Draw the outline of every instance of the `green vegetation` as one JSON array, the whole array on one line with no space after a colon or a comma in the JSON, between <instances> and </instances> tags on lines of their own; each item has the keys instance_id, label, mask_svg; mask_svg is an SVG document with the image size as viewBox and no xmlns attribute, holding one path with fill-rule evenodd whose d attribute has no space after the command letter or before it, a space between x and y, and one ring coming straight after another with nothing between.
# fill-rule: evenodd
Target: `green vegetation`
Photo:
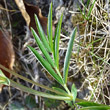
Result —
<instances>
[{"instance_id":1,"label":"green vegetation","mask_svg":"<svg viewBox=\"0 0 110 110\"><path fill-rule=\"evenodd\" d=\"M30 88L28 88L11 80L12 79L7 79L2 73L0 70L1 76L4 78L0 78L0 83L9 85L19 89L25 92L36 95L57 100L62 100L69 104L70 106L74 106L79 105L81 108L77 110L109 110L110 108L109 106L95 103L88 101L87 101L80 99L77 98L77 90L74 83L72 86L70 91L67 85L68 79L68 73L70 61L71 56L72 52L73 45L75 41L76 31L77 33L77 28L75 27L70 37L64 62L63 75L60 73L59 66L59 43L60 39L61 27L63 15L61 15L61 17L58 23L57 27L55 31L55 35L53 38L52 25L52 3L51 3L48 17L48 21L47 38L46 35L44 33L39 21L36 15L35 16L36 24L39 31L40 39L39 37L34 30L34 29L31 28L32 32L33 35L37 44L43 55L43 56L40 55L37 50L30 46L27 47L32 51L32 52L38 60L40 63L51 76L63 87L63 89L55 87L51 88L48 87L35 82L28 79L9 70L1 65L0 64L0 68L4 69L4 70L9 72L14 75L15 75L21 79L22 79L33 84L38 86L39 87L46 89L46 90L52 92L50 93L46 93L37 91ZM91 54L94 58L94 62L96 62L95 58L104 62L106 61L93 53L94 51L92 50L94 47L88 51L91 45L92 45L93 47L94 43L100 42L102 39L99 38L94 41L90 42L88 40L88 45L84 45L83 41L79 43L80 46L85 47L85 51L87 51L89 52L85 54ZM88 20L89 18L95 2L95 0L94 0L93 4L90 9L87 16L86 17L84 13L85 20L86 19ZM80 57L79 61L83 60ZM90 0L87 1L89 1L88 3L89 5ZM94 65L95 67L95 64Z\"/></svg>"}]
</instances>

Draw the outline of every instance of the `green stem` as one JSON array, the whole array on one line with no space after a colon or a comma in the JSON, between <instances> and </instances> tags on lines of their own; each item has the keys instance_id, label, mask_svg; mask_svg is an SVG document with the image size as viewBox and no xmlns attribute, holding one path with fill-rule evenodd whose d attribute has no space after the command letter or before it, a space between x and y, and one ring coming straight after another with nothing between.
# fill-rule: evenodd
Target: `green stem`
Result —
<instances>
[{"instance_id":1,"label":"green stem","mask_svg":"<svg viewBox=\"0 0 110 110\"><path fill-rule=\"evenodd\" d=\"M63 80L62 76L61 75L61 74L57 68L56 66L55 69L57 73L61 78Z\"/></svg>"},{"instance_id":2,"label":"green stem","mask_svg":"<svg viewBox=\"0 0 110 110\"><path fill-rule=\"evenodd\" d=\"M21 79L22 79L28 82L38 86L39 87L43 88L50 91L60 95L69 96L68 94L66 95L63 93L48 87L40 84L31 80L24 77L18 74L13 71L8 69L2 65L0 63L0 68L6 71L7 72L8 72L13 75L20 78Z\"/></svg>"},{"instance_id":3,"label":"green stem","mask_svg":"<svg viewBox=\"0 0 110 110\"><path fill-rule=\"evenodd\" d=\"M71 101L71 98L69 97L60 96L56 95L52 95L47 93L37 91L22 85L17 83L10 79L10 85L13 87L23 91L34 95L41 96L47 98L55 99L60 100L66 100Z\"/></svg>"},{"instance_id":4,"label":"green stem","mask_svg":"<svg viewBox=\"0 0 110 110\"><path fill-rule=\"evenodd\" d=\"M63 86L70 96L71 96L71 94L69 90L66 85L65 83Z\"/></svg>"}]
</instances>

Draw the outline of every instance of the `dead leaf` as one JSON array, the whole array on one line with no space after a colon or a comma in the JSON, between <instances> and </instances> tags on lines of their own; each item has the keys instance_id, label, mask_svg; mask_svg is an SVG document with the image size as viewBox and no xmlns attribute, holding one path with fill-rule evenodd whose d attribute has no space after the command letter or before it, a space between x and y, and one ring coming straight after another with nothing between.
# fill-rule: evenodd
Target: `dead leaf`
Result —
<instances>
[{"instance_id":1,"label":"dead leaf","mask_svg":"<svg viewBox=\"0 0 110 110\"><path fill-rule=\"evenodd\" d=\"M7 68L9 69L13 69L14 62L15 58L13 47L11 40L11 35L9 34L10 33L5 30L0 30L0 64L1 64ZM2 70L5 75L9 78L10 78L10 73L6 72L7 71ZM0 89L2 88L1 86Z\"/></svg>"},{"instance_id":2,"label":"dead leaf","mask_svg":"<svg viewBox=\"0 0 110 110\"><path fill-rule=\"evenodd\" d=\"M26 10L30 17L31 18L30 21L29 27L33 27L33 28L37 33L38 35L38 32L35 21L34 14L36 14L40 22L45 34L47 34L47 18L43 16L42 15L41 11L38 6L31 5L27 3L24 3L25 5Z\"/></svg>"},{"instance_id":3,"label":"dead leaf","mask_svg":"<svg viewBox=\"0 0 110 110\"><path fill-rule=\"evenodd\" d=\"M33 28L36 32L38 35L38 32L35 21L34 14L36 14L40 22L42 27L45 34L47 35L47 21L48 21L47 17L44 17L41 12L41 9L37 6L29 4L25 2L24 3L25 7L27 12L31 19L30 18L30 22L29 27L33 27ZM55 28L54 23L53 25L53 34L54 36Z\"/></svg>"},{"instance_id":4,"label":"dead leaf","mask_svg":"<svg viewBox=\"0 0 110 110\"><path fill-rule=\"evenodd\" d=\"M29 27L33 27L33 28L36 32L38 35L38 32L35 21L34 14L36 14L40 22L45 34L47 35L47 20L48 22L47 17L42 16L42 14L40 8L37 6L29 4L23 0L15 0L15 1L21 12L26 22ZM54 23L53 25L53 34L54 36L55 28Z\"/></svg>"}]
</instances>

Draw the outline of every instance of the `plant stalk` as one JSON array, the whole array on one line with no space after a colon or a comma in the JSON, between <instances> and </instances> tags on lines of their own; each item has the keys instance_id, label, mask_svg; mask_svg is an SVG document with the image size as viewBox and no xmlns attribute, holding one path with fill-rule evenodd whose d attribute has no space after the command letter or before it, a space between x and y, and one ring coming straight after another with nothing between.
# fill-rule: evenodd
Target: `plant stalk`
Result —
<instances>
[{"instance_id":1,"label":"plant stalk","mask_svg":"<svg viewBox=\"0 0 110 110\"><path fill-rule=\"evenodd\" d=\"M8 69L2 65L0 63L0 68L6 71L7 72L8 72L13 75L28 82L38 86L39 87L43 88L50 91L60 95L69 96L68 94L66 95L63 93L48 87L40 84L31 80L24 77L18 74L13 71Z\"/></svg>"},{"instance_id":2,"label":"plant stalk","mask_svg":"<svg viewBox=\"0 0 110 110\"><path fill-rule=\"evenodd\" d=\"M71 94L69 90L66 85L65 83L63 86L68 93L70 96Z\"/></svg>"},{"instance_id":3,"label":"plant stalk","mask_svg":"<svg viewBox=\"0 0 110 110\"><path fill-rule=\"evenodd\" d=\"M61 96L57 95L53 95L46 93L37 91L22 85L17 83L10 79L10 86L14 87L15 88L23 91L34 95L41 96L47 98L55 99L60 100L66 100L71 101L71 98L69 97Z\"/></svg>"}]
</instances>

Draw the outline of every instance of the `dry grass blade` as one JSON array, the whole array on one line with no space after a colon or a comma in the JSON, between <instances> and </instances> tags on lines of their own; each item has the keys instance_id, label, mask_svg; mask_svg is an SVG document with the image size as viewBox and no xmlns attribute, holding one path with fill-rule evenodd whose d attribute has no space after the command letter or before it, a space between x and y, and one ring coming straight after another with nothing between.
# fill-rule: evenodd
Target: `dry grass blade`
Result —
<instances>
[{"instance_id":1,"label":"dry grass blade","mask_svg":"<svg viewBox=\"0 0 110 110\"><path fill-rule=\"evenodd\" d=\"M23 0L15 0L16 3L18 7L22 14L22 15L24 18L28 26L29 26L30 22L30 18L27 12L26 11L25 6Z\"/></svg>"}]
</instances>

